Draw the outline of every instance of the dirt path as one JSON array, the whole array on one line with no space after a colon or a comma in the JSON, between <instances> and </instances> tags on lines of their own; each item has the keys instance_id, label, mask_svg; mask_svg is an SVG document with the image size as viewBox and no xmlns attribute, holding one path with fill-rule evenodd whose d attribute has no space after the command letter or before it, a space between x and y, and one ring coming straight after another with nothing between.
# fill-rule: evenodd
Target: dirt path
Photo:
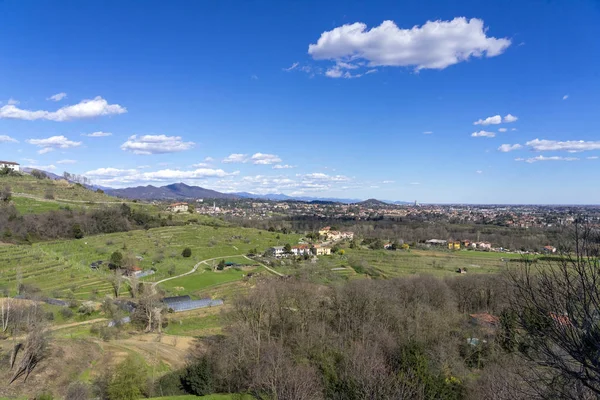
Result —
<instances>
[{"instance_id":1,"label":"dirt path","mask_svg":"<svg viewBox=\"0 0 600 400\"><path fill-rule=\"evenodd\" d=\"M50 331L53 331L75 327L83 325L92 324L99 322L107 321L107 319L105 318L98 318L94 319L80 322L71 323L60 325L56 325L49 328Z\"/></svg>"},{"instance_id":2,"label":"dirt path","mask_svg":"<svg viewBox=\"0 0 600 400\"><path fill-rule=\"evenodd\" d=\"M249 260L250 261L258 263L260 265L266 269L270 272L277 275L281 277L285 276L285 275L261 263L251 259L244 255L243 257Z\"/></svg>"}]
</instances>

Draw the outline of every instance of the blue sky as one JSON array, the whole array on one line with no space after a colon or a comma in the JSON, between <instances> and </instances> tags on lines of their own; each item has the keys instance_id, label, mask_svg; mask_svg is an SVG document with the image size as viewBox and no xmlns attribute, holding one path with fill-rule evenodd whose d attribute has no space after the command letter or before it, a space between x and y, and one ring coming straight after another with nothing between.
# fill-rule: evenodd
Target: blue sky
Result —
<instances>
[{"instance_id":1,"label":"blue sky","mask_svg":"<svg viewBox=\"0 0 600 400\"><path fill-rule=\"evenodd\" d=\"M0 158L50 170L84 174L104 186L162 185L180 181L218 190L437 202L490 203L600 203L600 135L596 126L600 108L600 3L596 1L512 1L492 2L470 1L339 1L188 1L104 2L3 0L0 9Z\"/></svg>"}]
</instances>

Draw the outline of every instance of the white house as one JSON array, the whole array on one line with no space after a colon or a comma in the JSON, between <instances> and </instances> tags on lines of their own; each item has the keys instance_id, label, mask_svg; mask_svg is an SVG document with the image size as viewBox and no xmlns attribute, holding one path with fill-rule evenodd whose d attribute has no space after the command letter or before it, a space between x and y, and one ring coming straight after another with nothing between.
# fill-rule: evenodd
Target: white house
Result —
<instances>
[{"instance_id":1,"label":"white house","mask_svg":"<svg viewBox=\"0 0 600 400\"><path fill-rule=\"evenodd\" d=\"M310 247L307 245L295 245L297 246L292 246L291 251L294 255L298 256L305 255L310 255L311 251L310 252Z\"/></svg>"},{"instance_id":2,"label":"white house","mask_svg":"<svg viewBox=\"0 0 600 400\"><path fill-rule=\"evenodd\" d=\"M277 257L283 257L285 252L284 247L285 246L273 246L275 247L271 247L268 251L272 256Z\"/></svg>"},{"instance_id":3,"label":"white house","mask_svg":"<svg viewBox=\"0 0 600 400\"><path fill-rule=\"evenodd\" d=\"M7 161L0 161L0 169L7 168L17 172L21 171L20 170L20 164L15 162Z\"/></svg>"}]
</instances>

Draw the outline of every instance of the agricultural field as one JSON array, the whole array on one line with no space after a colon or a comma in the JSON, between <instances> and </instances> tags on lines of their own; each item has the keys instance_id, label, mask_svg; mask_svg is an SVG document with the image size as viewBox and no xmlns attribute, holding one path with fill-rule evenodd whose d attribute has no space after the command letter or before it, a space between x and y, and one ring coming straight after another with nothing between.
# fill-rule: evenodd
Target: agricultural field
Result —
<instances>
[{"instance_id":1,"label":"agricultural field","mask_svg":"<svg viewBox=\"0 0 600 400\"><path fill-rule=\"evenodd\" d=\"M107 279L110 270L104 266L96 270L89 267L92 262L101 261L107 262L114 251L119 251L126 257L134 259L137 266L144 270L156 269L156 273L142 279L146 281L155 282L191 271L194 266L204 260L211 260L200 264L196 272L181 278L165 281L164 289L182 294L178 287L185 287L185 294L190 294L197 290L243 279L243 275L262 267L220 270L213 272L212 267L222 258L230 262L254 264L254 262L240 257L255 248L262 252L270 246L297 243L301 235L286 235L252 229L228 227L213 227L197 225L186 225L101 235L75 240L65 240L36 243L32 245L0 246L0 285L14 292L19 282L37 287L47 296L62 298L74 297L82 300L97 299L111 292L111 287ZM191 257L183 258L182 252L188 246L192 251Z\"/></svg>"}]
</instances>

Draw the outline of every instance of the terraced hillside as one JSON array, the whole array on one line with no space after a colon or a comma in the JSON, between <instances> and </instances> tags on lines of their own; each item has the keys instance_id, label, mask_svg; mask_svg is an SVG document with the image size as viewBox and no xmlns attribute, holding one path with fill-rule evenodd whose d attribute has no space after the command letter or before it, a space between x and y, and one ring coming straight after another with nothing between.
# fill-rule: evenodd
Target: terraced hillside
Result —
<instances>
[{"instance_id":1,"label":"terraced hillside","mask_svg":"<svg viewBox=\"0 0 600 400\"><path fill-rule=\"evenodd\" d=\"M249 272L267 271L260 266L248 267L238 270L212 271L221 258L235 262L253 264L250 260L239 258L254 248L263 251L270 246L297 242L300 235L286 235L252 229L188 225L92 236L79 240L65 240L28 245L0 246L0 287L6 287L14 293L19 283L31 285L38 288L47 296L62 298L73 296L80 299L94 299L111 292L111 286L107 279L110 273L106 265L113 251L120 251L124 256L134 260L137 266L144 270L156 269L156 273L142 279L150 281L158 281L188 272L200 262L197 271L192 274L165 282L163 287L178 293L194 294L205 288L240 280ZM104 265L97 270L90 268L90 264L96 261L105 261ZM187 258L182 257L182 250L186 247L192 248L192 256Z\"/></svg>"},{"instance_id":2,"label":"terraced hillside","mask_svg":"<svg viewBox=\"0 0 600 400\"><path fill-rule=\"evenodd\" d=\"M14 197L27 197L31 198L73 202L75 203L80 202L109 202L107 203L119 202L119 200L106 194L94 191L77 184L70 183L65 180L38 179L28 175L24 174L20 176L0 176L0 187L9 186L12 190Z\"/></svg>"}]
</instances>

